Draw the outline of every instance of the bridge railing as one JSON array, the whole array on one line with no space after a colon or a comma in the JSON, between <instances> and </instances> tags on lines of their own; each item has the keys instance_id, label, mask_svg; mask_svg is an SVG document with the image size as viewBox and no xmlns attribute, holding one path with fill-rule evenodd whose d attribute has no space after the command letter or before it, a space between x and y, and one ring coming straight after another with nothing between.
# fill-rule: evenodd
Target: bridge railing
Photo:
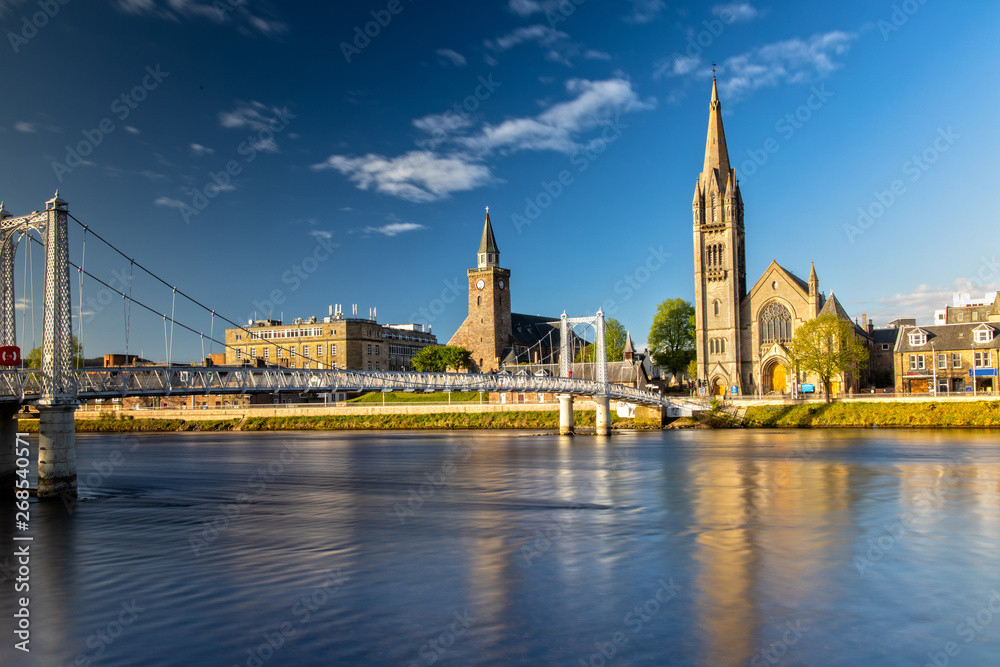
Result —
<instances>
[{"instance_id":1,"label":"bridge railing","mask_svg":"<svg viewBox=\"0 0 1000 667\"><path fill-rule=\"evenodd\" d=\"M595 381L564 377L493 374L423 373L409 372L239 368L158 367L154 368L116 368L77 370L72 373L77 394L80 399L105 397L154 396L222 393L227 394L306 391L324 392L373 390L378 391L424 392L451 391L500 393L509 392L566 394L598 396L606 393L611 398L645 404L666 405L658 393L614 384L604 385ZM36 400L42 392L42 374L35 369L0 370L0 402Z\"/></svg>"}]
</instances>

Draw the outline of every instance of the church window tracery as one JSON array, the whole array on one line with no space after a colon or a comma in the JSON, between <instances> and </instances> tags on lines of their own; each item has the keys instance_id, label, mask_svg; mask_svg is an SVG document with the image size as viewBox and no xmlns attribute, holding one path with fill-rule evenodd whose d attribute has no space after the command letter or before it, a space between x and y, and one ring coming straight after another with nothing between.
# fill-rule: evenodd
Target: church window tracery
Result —
<instances>
[{"instance_id":1,"label":"church window tracery","mask_svg":"<svg viewBox=\"0 0 1000 667\"><path fill-rule=\"evenodd\" d=\"M774 300L762 312L760 318L760 328L761 342L765 344L776 342L789 342L792 337L792 321L791 314L785 306Z\"/></svg>"}]
</instances>

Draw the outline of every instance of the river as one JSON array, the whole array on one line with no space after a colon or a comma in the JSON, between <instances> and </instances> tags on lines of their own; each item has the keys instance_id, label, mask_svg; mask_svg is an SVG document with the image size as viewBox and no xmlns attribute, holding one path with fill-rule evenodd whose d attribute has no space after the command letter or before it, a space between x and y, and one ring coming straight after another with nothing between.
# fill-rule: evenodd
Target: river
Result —
<instances>
[{"instance_id":1,"label":"river","mask_svg":"<svg viewBox=\"0 0 1000 667\"><path fill-rule=\"evenodd\" d=\"M30 503L30 531L18 532L10 503L1 511L0 665L65 665L402 665L728 666L733 665L1000 665L1000 439L993 433L954 431L696 431L616 433L611 439L511 432L395 432L207 433L78 436L81 501ZM17 598L30 595L30 654L15 649ZM13 545L30 544L30 593L14 593L18 569Z\"/></svg>"}]
</instances>

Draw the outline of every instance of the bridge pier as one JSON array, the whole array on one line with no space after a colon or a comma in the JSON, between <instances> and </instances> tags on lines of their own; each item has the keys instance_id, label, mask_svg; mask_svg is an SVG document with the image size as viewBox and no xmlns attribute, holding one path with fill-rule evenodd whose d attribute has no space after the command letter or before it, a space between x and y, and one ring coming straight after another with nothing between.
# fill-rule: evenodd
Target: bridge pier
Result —
<instances>
[{"instance_id":1,"label":"bridge pier","mask_svg":"<svg viewBox=\"0 0 1000 667\"><path fill-rule=\"evenodd\" d=\"M607 436L611 435L610 422L610 398L607 396L594 396L594 400L596 407L596 433L600 436Z\"/></svg>"},{"instance_id":2,"label":"bridge pier","mask_svg":"<svg viewBox=\"0 0 1000 667\"><path fill-rule=\"evenodd\" d=\"M558 397L560 405L560 435L574 435L574 422L573 403L574 397L570 394L560 394Z\"/></svg>"},{"instance_id":3,"label":"bridge pier","mask_svg":"<svg viewBox=\"0 0 1000 667\"><path fill-rule=\"evenodd\" d=\"M47 405L42 404L38 405L39 413L38 494L39 499L63 496L77 497L77 477L75 439L75 404L56 403Z\"/></svg>"},{"instance_id":4,"label":"bridge pier","mask_svg":"<svg viewBox=\"0 0 1000 667\"><path fill-rule=\"evenodd\" d=\"M0 488L7 495L16 480L16 462L15 452L18 421L16 416L18 408L14 406L0 410ZM14 497L12 493L3 499Z\"/></svg>"}]
</instances>

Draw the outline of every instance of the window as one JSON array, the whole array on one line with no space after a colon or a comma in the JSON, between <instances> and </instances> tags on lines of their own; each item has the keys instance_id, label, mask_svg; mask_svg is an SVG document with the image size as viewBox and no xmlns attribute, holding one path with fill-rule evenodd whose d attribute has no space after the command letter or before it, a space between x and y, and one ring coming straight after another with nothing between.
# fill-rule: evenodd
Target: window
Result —
<instances>
[{"instance_id":1,"label":"window","mask_svg":"<svg viewBox=\"0 0 1000 667\"><path fill-rule=\"evenodd\" d=\"M975 342L980 343L986 343L991 342L994 336L994 330L989 327L981 327L974 331Z\"/></svg>"},{"instance_id":2,"label":"window","mask_svg":"<svg viewBox=\"0 0 1000 667\"><path fill-rule=\"evenodd\" d=\"M908 338L910 346L921 346L927 343L927 334L922 331L916 331L909 334Z\"/></svg>"},{"instance_id":3,"label":"window","mask_svg":"<svg viewBox=\"0 0 1000 667\"><path fill-rule=\"evenodd\" d=\"M372 363L373 362L369 361L367 363L367 370L372 370Z\"/></svg>"},{"instance_id":4,"label":"window","mask_svg":"<svg viewBox=\"0 0 1000 667\"><path fill-rule=\"evenodd\" d=\"M775 342L786 342L792 339L792 327L791 316L787 308L778 302L772 302L761 312L760 323L760 332L761 342L765 344Z\"/></svg>"},{"instance_id":5,"label":"window","mask_svg":"<svg viewBox=\"0 0 1000 667\"><path fill-rule=\"evenodd\" d=\"M477 306L481 306L482 304L482 298L481 296L477 296Z\"/></svg>"},{"instance_id":6,"label":"window","mask_svg":"<svg viewBox=\"0 0 1000 667\"><path fill-rule=\"evenodd\" d=\"M925 355L921 354L919 355L909 355L909 364L910 370L925 370Z\"/></svg>"},{"instance_id":7,"label":"window","mask_svg":"<svg viewBox=\"0 0 1000 667\"><path fill-rule=\"evenodd\" d=\"M881 349L884 351L886 351L890 349L890 344L884 343L881 345Z\"/></svg>"},{"instance_id":8,"label":"window","mask_svg":"<svg viewBox=\"0 0 1000 667\"><path fill-rule=\"evenodd\" d=\"M324 346L320 344L321 345L317 345L316 350L317 357L318 356L323 356L323 352Z\"/></svg>"},{"instance_id":9,"label":"window","mask_svg":"<svg viewBox=\"0 0 1000 667\"><path fill-rule=\"evenodd\" d=\"M952 353L952 368L957 369L962 368L962 358L960 353Z\"/></svg>"},{"instance_id":10,"label":"window","mask_svg":"<svg viewBox=\"0 0 1000 667\"><path fill-rule=\"evenodd\" d=\"M290 357L294 358L296 355L296 346L290 346Z\"/></svg>"},{"instance_id":11,"label":"window","mask_svg":"<svg viewBox=\"0 0 1000 667\"><path fill-rule=\"evenodd\" d=\"M974 354L974 362L975 368L987 368L991 366L991 353L988 351L976 351Z\"/></svg>"},{"instance_id":12,"label":"window","mask_svg":"<svg viewBox=\"0 0 1000 667\"><path fill-rule=\"evenodd\" d=\"M335 344L330 345L330 355L334 357L337 353L337 348Z\"/></svg>"},{"instance_id":13,"label":"window","mask_svg":"<svg viewBox=\"0 0 1000 667\"><path fill-rule=\"evenodd\" d=\"M376 371L380 370L379 366L379 362L377 360L375 363L375 369Z\"/></svg>"},{"instance_id":14,"label":"window","mask_svg":"<svg viewBox=\"0 0 1000 667\"><path fill-rule=\"evenodd\" d=\"M276 357L279 361L282 357L282 355L283 349L279 347L280 348L277 348Z\"/></svg>"},{"instance_id":15,"label":"window","mask_svg":"<svg viewBox=\"0 0 1000 667\"><path fill-rule=\"evenodd\" d=\"M310 366L310 363L308 362L304 362L302 368L305 370L309 370Z\"/></svg>"},{"instance_id":16,"label":"window","mask_svg":"<svg viewBox=\"0 0 1000 667\"><path fill-rule=\"evenodd\" d=\"M309 346L307 345L303 345L302 348L302 356L307 357L309 356Z\"/></svg>"},{"instance_id":17,"label":"window","mask_svg":"<svg viewBox=\"0 0 1000 667\"><path fill-rule=\"evenodd\" d=\"M265 360L269 359L270 355L270 348L264 348L263 353L264 351L264 358Z\"/></svg>"},{"instance_id":18,"label":"window","mask_svg":"<svg viewBox=\"0 0 1000 667\"><path fill-rule=\"evenodd\" d=\"M938 378L938 384L937 389L938 393L947 393L949 388L949 382L948 378Z\"/></svg>"},{"instance_id":19,"label":"window","mask_svg":"<svg viewBox=\"0 0 1000 667\"><path fill-rule=\"evenodd\" d=\"M256 347L251 347L250 349L250 353L251 359L256 359Z\"/></svg>"},{"instance_id":20,"label":"window","mask_svg":"<svg viewBox=\"0 0 1000 667\"><path fill-rule=\"evenodd\" d=\"M380 352L379 345L375 345L375 356L379 356Z\"/></svg>"},{"instance_id":21,"label":"window","mask_svg":"<svg viewBox=\"0 0 1000 667\"><path fill-rule=\"evenodd\" d=\"M369 344L367 346L367 354L369 354L369 356L372 352L372 346L373 345Z\"/></svg>"},{"instance_id":22,"label":"window","mask_svg":"<svg viewBox=\"0 0 1000 667\"><path fill-rule=\"evenodd\" d=\"M720 315L720 309L721 303L719 300L715 300L714 305L714 315L716 316Z\"/></svg>"},{"instance_id":23,"label":"window","mask_svg":"<svg viewBox=\"0 0 1000 667\"><path fill-rule=\"evenodd\" d=\"M239 361L242 359L242 350L240 349L236 349L236 360Z\"/></svg>"},{"instance_id":24,"label":"window","mask_svg":"<svg viewBox=\"0 0 1000 667\"><path fill-rule=\"evenodd\" d=\"M944 353L937 353L937 367L942 370L947 368L947 355Z\"/></svg>"}]
</instances>

